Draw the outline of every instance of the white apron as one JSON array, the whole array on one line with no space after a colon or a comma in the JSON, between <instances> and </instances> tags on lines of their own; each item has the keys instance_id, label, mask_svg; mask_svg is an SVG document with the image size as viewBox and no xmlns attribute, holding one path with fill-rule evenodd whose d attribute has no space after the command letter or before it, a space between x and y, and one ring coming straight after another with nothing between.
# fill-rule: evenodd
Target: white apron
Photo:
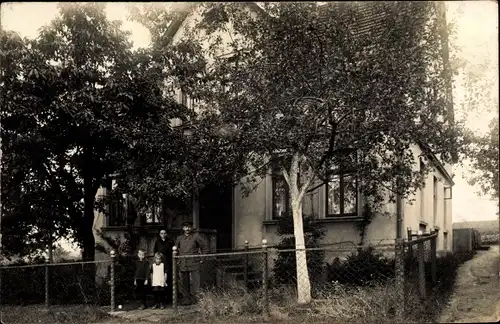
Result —
<instances>
[{"instance_id":1,"label":"white apron","mask_svg":"<svg viewBox=\"0 0 500 324\"><path fill-rule=\"evenodd\" d=\"M154 263L152 266L152 281L151 285L154 286L158 286L162 287L165 286L165 276L164 265L165 264L161 263L158 265Z\"/></svg>"}]
</instances>

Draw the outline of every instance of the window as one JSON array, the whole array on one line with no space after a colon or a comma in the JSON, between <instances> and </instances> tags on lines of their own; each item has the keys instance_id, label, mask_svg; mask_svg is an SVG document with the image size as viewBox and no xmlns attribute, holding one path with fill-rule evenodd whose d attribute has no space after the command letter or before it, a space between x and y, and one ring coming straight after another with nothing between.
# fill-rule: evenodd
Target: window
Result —
<instances>
[{"instance_id":1,"label":"window","mask_svg":"<svg viewBox=\"0 0 500 324\"><path fill-rule=\"evenodd\" d=\"M448 249L448 235L447 233L443 233L443 244L444 244L443 248L446 252Z\"/></svg>"},{"instance_id":2,"label":"window","mask_svg":"<svg viewBox=\"0 0 500 324\"><path fill-rule=\"evenodd\" d=\"M437 225L437 214L438 210L437 209L438 201L437 197L438 191L437 193L438 181L435 175L433 178L433 224L436 225Z\"/></svg>"},{"instance_id":3,"label":"window","mask_svg":"<svg viewBox=\"0 0 500 324\"><path fill-rule=\"evenodd\" d=\"M288 185L286 181L281 173L273 172L272 179L272 204L273 208L272 213L272 219L274 220L279 218L285 215L289 212L289 194Z\"/></svg>"},{"instance_id":4,"label":"window","mask_svg":"<svg viewBox=\"0 0 500 324\"><path fill-rule=\"evenodd\" d=\"M144 217L144 223L147 224L162 224L163 222L163 210L161 203L157 203L151 205L147 207L143 217Z\"/></svg>"},{"instance_id":5,"label":"window","mask_svg":"<svg viewBox=\"0 0 500 324\"><path fill-rule=\"evenodd\" d=\"M344 174L336 175L331 178L326 187L326 206L327 216L332 217L341 216L356 216L358 208L358 183L355 174L351 173L346 173Z\"/></svg>"},{"instance_id":6,"label":"window","mask_svg":"<svg viewBox=\"0 0 500 324\"><path fill-rule=\"evenodd\" d=\"M187 107L188 105L188 96L186 92L182 90L181 91L181 104Z\"/></svg>"},{"instance_id":7,"label":"window","mask_svg":"<svg viewBox=\"0 0 500 324\"><path fill-rule=\"evenodd\" d=\"M107 204L107 215L108 219L107 226L125 226L127 223L127 216L126 199L121 195L116 194L112 196L110 194L117 185L117 181L113 179L108 179L106 182L106 195L110 195L108 197L109 200Z\"/></svg>"},{"instance_id":8,"label":"window","mask_svg":"<svg viewBox=\"0 0 500 324\"><path fill-rule=\"evenodd\" d=\"M425 186L425 178L423 183L422 186L419 191L420 191L420 219L423 220L425 219L425 191L426 193ZM422 173L423 174L425 167L424 163L421 159L420 164L420 170Z\"/></svg>"},{"instance_id":9,"label":"window","mask_svg":"<svg viewBox=\"0 0 500 324\"><path fill-rule=\"evenodd\" d=\"M121 197L117 197L119 198L113 200L109 202L108 206L109 210L109 218L108 225L111 226L123 226L127 225L127 215L125 205L125 201L126 200Z\"/></svg>"},{"instance_id":10,"label":"window","mask_svg":"<svg viewBox=\"0 0 500 324\"><path fill-rule=\"evenodd\" d=\"M447 201L445 197L446 197L446 186L443 190L443 226L446 231L447 221Z\"/></svg>"}]
</instances>

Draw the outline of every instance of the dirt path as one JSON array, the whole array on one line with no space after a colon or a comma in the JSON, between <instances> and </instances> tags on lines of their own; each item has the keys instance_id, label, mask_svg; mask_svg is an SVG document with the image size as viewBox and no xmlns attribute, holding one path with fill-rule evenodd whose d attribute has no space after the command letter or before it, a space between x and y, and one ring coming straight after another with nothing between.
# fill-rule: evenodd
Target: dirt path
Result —
<instances>
[{"instance_id":1,"label":"dirt path","mask_svg":"<svg viewBox=\"0 0 500 324\"><path fill-rule=\"evenodd\" d=\"M454 293L451 298L449 305L445 308L438 321L440 323L463 323L486 322L495 322L500 320L500 281L498 277L500 253L499 252L499 246L492 246L489 251L479 251L473 259L468 261L460 267Z\"/></svg>"}]
</instances>

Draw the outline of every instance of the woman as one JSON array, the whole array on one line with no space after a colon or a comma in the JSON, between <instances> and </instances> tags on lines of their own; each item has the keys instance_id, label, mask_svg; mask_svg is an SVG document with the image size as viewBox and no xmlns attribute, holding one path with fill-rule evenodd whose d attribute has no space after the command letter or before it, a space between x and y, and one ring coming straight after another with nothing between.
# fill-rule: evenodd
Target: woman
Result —
<instances>
[{"instance_id":1,"label":"woman","mask_svg":"<svg viewBox=\"0 0 500 324\"><path fill-rule=\"evenodd\" d=\"M171 304L172 300L172 247L174 246L174 242L167 236L167 232L165 229L161 229L154 245L154 254L158 253L162 253L164 263L167 268L167 286L165 290L166 296L166 304Z\"/></svg>"}]
</instances>

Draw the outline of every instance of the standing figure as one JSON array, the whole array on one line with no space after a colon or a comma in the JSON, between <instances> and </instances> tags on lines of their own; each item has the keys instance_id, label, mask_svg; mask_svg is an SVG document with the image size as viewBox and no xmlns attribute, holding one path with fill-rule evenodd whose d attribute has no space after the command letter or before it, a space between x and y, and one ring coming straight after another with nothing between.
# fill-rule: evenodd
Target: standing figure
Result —
<instances>
[{"instance_id":1,"label":"standing figure","mask_svg":"<svg viewBox=\"0 0 500 324\"><path fill-rule=\"evenodd\" d=\"M183 222L183 234L178 237L175 243L177 247L180 258L178 260L177 258L179 274L179 291L181 295L180 305L189 305L196 302L196 298L200 285L200 261L196 260L196 258L181 258L185 255L192 255L202 253L208 253L208 248L206 243L197 233L193 233L193 222Z\"/></svg>"},{"instance_id":2,"label":"standing figure","mask_svg":"<svg viewBox=\"0 0 500 324\"><path fill-rule=\"evenodd\" d=\"M148 283L148 279L150 276L150 266L149 262L145 258L145 251L142 249L138 249L138 259L136 262L135 272L134 279L134 283L136 290L137 296L141 299L142 303L139 309L143 309L147 308L147 297L146 292Z\"/></svg>"},{"instance_id":3,"label":"standing figure","mask_svg":"<svg viewBox=\"0 0 500 324\"><path fill-rule=\"evenodd\" d=\"M167 268L167 286L165 289L165 296L164 296L166 304L171 304L172 300L172 247L174 246L174 242L167 235L166 229L161 229L158 237L154 245L154 251L153 249L154 254L158 253L158 252L162 254L164 263Z\"/></svg>"},{"instance_id":4,"label":"standing figure","mask_svg":"<svg viewBox=\"0 0 500 324\"><path fill-rule=\"evenodd\" d=\"M158 252L154 255L154 262L151 266L151 284L155 302L155 304L152 308L154 309L158 307L164 308L165 306L164 304L165 288L167 284L167 268L165 264L162 259L162 254Z\"/></svg>"}]
</instances>

